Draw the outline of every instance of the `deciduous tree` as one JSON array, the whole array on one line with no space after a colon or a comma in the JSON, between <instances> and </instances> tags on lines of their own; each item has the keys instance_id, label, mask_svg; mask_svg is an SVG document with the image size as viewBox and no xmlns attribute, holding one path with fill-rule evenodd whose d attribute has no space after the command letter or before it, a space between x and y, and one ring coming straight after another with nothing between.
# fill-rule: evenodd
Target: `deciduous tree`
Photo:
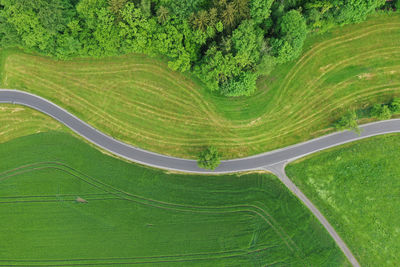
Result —
<instances>
[{"instance_id":1,"label":"deciduous tree","mask_svg":"<svg viewBox=\"0 0 400 267\"><path fill-rule=\"evenodd\" d=\"M391 111L393 114L397 114L400 113L400 98L396 97L398 98L394 98L391 102L389 106Z\"/></svg>"},{"instance_id":2,"label":"deciduous tree","mask_svg":"<svg viewBox=\"0 0 400 267\"><path fill-rule=\"evenodd\" d=\"M198 166L201 168L214 170L215 168L219 166L220 162L220 156L216 148L211 146L206 149L201 153L200 154L198 160Z\"/></svg>"},{"instance_id":3,"label":"deciduous tree","mask_svg":"<svg viewBox=\"0 0 400 267\"><path fill-rule=\"evenodd\" d=\"M361 132L357 122L357 115L355 111L353 110L352 110L348 112L335 123L335 128L339 130L345 130L347 129L352 130L359 134Z\"/></svg>"},{"instance_id":4,"label":"deciduous tree","mask_svg":"<svg viewBox=\"0 0 400 267\"><path fill-rule=\"evenodd\" d=\"M291 10L283 16L280 22L279 27L279 39L272 38L271 45L273 49L273 53L277 56L280 62L284 62L289 61L297 57L301 52L304 41L306 37L307 31L306 21L305 20L301 13L296 10Z\"/></svg>"},{"instance_id":5,"label":"deciduous tree","mask_svg":"<svg viewBox=\"0 0 400 267\"><path fill-rule=\"evenodd\" d=\"M270 15L270 11L273 0L254 0L250 1L250 13L251 17L256 23L260 24L264 22Z\"/></svg>"}]
</instances>

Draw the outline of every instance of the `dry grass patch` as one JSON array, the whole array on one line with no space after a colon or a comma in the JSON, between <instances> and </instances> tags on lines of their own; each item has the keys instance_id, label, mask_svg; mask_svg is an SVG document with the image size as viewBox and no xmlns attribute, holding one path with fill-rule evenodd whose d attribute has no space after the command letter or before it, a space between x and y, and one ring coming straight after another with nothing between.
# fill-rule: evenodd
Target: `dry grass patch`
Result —
<instances>
[{"instance_id":1,"label":"dry grass patch","mask_svg":"<svg viewBox=\"0 0 400 267\"><path fill-rule=\"evenodd\" d=\"M26 107L19 106L8 104L0 104L0 143L2 143L15 138L36 133L49 131L52 130L65 130L65 127L50 117L37 111L31 109Z\"/></svg>"}]
</instances>

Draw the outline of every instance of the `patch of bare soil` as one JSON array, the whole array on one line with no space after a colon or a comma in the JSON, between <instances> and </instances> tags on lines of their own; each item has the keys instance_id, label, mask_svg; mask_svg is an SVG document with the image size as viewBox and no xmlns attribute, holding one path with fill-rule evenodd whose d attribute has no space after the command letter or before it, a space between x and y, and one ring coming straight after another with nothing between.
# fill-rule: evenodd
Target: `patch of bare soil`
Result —
<instances>
[{"instance_id":1,"label":"patch of bare soil","mask_svg":"<svg viewBox=\"0 0 400 267\"><path fill-rule=\"evenodd\" d=\"M81 203L88 203L87 200L84 199L80 197L77 197L76 200L76 202Z\"/></svg>"}]
</instances>

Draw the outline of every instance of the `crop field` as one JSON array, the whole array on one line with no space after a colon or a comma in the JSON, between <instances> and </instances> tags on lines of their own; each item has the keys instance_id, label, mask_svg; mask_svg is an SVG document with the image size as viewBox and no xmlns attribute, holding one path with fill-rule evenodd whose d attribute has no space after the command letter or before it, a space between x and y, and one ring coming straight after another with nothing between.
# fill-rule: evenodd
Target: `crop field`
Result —
<instances>
[{"instance_id":1,"label":"crop field","mask_svg":"<svg viewBox=\"0 0 400 267\"><path fill-rule=\"evenodd\" d=\"M319 153L289 165L286 169L288 175L310 199L327 218L352 251L362 266L398 266L400 259L400 171L399 161L400 157L400 134L374 137Z\"/></svg>"},{"instance_id":2,"label":"crop field","mask_svg":"<svg viewBox=\"0 0 400 267\"><path fill-rule=\"evenodd\" d=\"M399 14L380 14L372 17L364 23L342 27L328 33L312 36L307 40L302 56L292 63L279 66L267 77L258 82L259 89L254 96L241 98L224 98L212 94L189 76L169 70L163 61L141 55L131 55L101 59L78 59L71 61L55 61L48 58L15 51L3 51L0 81L1 87L27 90L50 99L99 129L121 140L146 149L170 155L193 158L207 145L214 145L221 151L224 158L242 157L282 147L312 138L332 131L331 124L349 107L362 107L376 101L385 101L400 94L400 25Z\"/></svg>"},{"instance_id":3,"label":"crop field","mask_svg":"<svg viewBox=\"0 0 400 267\"><path fill-rule=\"evenodd\" d=\"M168 173L131 164L103 154L94 148L66 133L52 131L18 138L0 144L0 210L2 225L0 229L0 265L58 266L83 265L156 264L175 265L222 266L347 266L346 259L325 230L308 211L274 176L264 173L252 173L237 175L209 176L197 176Z\"/></svg>"}]
</instances>

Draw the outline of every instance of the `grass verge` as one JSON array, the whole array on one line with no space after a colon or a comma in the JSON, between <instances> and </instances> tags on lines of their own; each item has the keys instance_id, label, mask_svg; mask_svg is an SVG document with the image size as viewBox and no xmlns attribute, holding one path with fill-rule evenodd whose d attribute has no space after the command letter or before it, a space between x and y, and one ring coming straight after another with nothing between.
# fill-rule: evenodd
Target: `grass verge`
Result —
<instances>
[{"instance_id":1,"label":"grass verge","mask_svg":"<svg viewBox=\"0 0 400 267\"><path fill-rule=\"evenodd\" d=\"M398 222L400 218L400 197L399 193L400 183L400 167L398 163L400 159L399 145L400 141L400 134L374 137L339 147L307 157L289 165L286 169L288 175L312 201L327 218L350 248L362 266L397 266L400 261L400 228Z\"/></svg>"}]
</instances>

